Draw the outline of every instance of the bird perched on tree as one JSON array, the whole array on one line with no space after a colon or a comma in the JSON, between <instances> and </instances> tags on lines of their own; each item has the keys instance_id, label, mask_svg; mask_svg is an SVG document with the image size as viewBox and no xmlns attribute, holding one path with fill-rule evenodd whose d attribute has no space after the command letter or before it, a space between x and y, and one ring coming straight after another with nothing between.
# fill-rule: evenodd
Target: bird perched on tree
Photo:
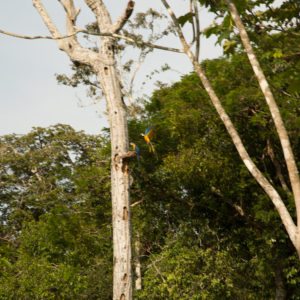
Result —
<instances>
[{"instance_id":1,"label":"bird perched on tree","mask_svg":"<svg viewBox=\"0 0 300 300\"><path fill-rule=\"evenodd\" d=\"M155 153L155 149L152 143L151 144L151 140L154 134L154 131L152 127L148 127L145 131L145 133L144 134L140 134L144 137L144 139L147 144L149 148L149 152L151 152Z\"/></svg>"},{"instance_id":2,"label":"bird perched on tree","mask_svg":"<svg viewBox=\"0 0 300 300\"><path fill-rule=\"evenodd\" d=\"M133 151L135 151L136 156L138 161L140 161L140 148L134 143L130 143L131 147L132 145Z\"/></svg>"}]
</instances>

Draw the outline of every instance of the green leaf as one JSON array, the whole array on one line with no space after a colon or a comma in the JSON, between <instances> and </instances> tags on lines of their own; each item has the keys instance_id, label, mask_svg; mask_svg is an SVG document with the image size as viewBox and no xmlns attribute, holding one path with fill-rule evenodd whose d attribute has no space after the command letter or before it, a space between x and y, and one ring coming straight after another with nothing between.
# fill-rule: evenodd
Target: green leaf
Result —
<instances>
[{"instance_id":1,"label":"green leaf","mask_svg":"<svg viewBox=\"0 0 300 300\"><path fill-rule=\"evenodd\" d=\"M184 15L179 17L178 20L179 23L182 28L184 26L186 22L188 22L192 23L193 18L195 14L190 12Z\"/></svg>"},{"instance_id":2,"label":"green leaf","mask_svg":"<svg viewBox=\"0 0 300 300\"><path fill-rule=\"evenodd\" d=\"M282 50L277 48L277 50L276 48L273 54L274 59L275 58L279 58L283 57L283 55Z\"/></svg>"}]
</instances>

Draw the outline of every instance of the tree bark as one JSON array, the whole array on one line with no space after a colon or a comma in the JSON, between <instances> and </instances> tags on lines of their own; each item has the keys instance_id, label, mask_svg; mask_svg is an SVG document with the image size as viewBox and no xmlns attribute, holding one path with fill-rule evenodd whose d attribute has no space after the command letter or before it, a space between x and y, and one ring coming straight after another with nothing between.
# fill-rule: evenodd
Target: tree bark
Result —
<instances>
[{"instance_id":1,"label":"tree bark","mask_svg":"<svg viewBox=\"0 0 300 300\"><path fill-rule=\"evenodd\" d=\"M131 247L130 211L129 188L129 172L128 159L122 156L129 151L126 108L122 96L121 87L115 65L114 55L113 51L114 47L114 41L110 38L103 38L101 42L102 44L100 52L107 63L99 63L96 69L101 86L106 99L110 126L111 150L111 182L112 204L113 245L113 255L114 263L113 280L113 300L123 300L132 299L132 286Z\"/></svg>"}]
</instances>

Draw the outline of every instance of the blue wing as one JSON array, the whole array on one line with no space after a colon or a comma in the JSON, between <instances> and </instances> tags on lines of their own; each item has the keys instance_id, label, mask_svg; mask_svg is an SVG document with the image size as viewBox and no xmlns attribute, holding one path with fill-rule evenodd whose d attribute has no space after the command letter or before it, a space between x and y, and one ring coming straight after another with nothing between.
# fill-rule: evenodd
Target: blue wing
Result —
<instances>
[{"instance_id":1,"label":"blue wing","mask_svg":"<svg viewBox=\"0 0 300 300\"><path fill-rule=\"evenodd\" d=\"M136 145L135 150L138 161L140 158L140 148Z\"/></svg>"},{"instance_id":2,"label":"blue wing","mask_svg":"<svg viewBox=\"0 0 300 300\"><path fill-rule=\"evenodd\" d=\"M149 140L150 139L153 137L154 133L153 128L152 127L148 127L145 131L145 136L148 136Z\"/></svg>"},{"instance_id":3,"label":"blue wing","mask_svg":"<svg viewBox=\"0 0 300 300\"><path fill-rule=\"evenodd\" d=\"M134 143L130 143L130 144L135 152L136 154L136 156L139 161L140 157L140 148Z\"/></svg>"}]
</instances>

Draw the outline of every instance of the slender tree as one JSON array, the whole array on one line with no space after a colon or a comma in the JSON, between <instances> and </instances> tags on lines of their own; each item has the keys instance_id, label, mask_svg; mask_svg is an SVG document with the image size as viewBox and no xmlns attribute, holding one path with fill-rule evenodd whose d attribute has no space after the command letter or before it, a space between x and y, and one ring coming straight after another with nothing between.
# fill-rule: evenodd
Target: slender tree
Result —
<instances>
[{"instance_id":1,"label":"slender tree","mask_svg":"<svg viewBox=\"0 0 300 300\"><path fill-rule=\"evenodd\" d=\"M174 26L185 53L189 58L205 89L210 99L226 128L242 160L249 171L254 178L260 185L270 198L274 205L297 252L300 258L300 234L299 230L281 197L277 190L258 168L248 153L234 125L229 116L226 112L220 100L207 77L203 68L198 61L198 51L196 47L196 55L192 50L191 46L187 41L181 28L180 20L176 16L169 4L166 0L161 0L168 12L174 24ZM287 164L295 202L297 215L299 214L299 179L296 165L288 137L277 106L266 79L262 71L256 58L244 27L239 17L236 9L232 2L228 0L230 11L240 32L242 40L249 58L259 82L267 103L269 106L282 146L284 152L285 160Z\"/></svg>"},{"instance_id":2,"label":"slender tree","mask_svg":"<svg viewBox=\"0 0 300 300\"><path fill-rule=\"evenodd\" d=\"M59 31L47 12L41 0L33 0L33 4L50 32L53 39L56 39L59 49L65 52L70 58L73 61L90 66L96 74L107 103L108 117L110 126L111 144L111 182L112 204L114 262L113 289L113 296L115 300L126 300L132 298L132 278L131 255L130 209L129 190L129 170L127 157L128 153L128 134L126 108L124 103L118 71L116 66L115 51L115 40L108 35L116 34L122 29L133 12L134 6L134 1L129 1L123 14L113 23L108 10L103 1L85 0L86 4L94 15L96 20L97 28L100 32L105 32L108 36L101 37L101 45L97 51L85 48L80 44L76 36L76 21L79 11L75 7L73 0L61 0L59 1L65 11L66 17L66 30L69 37L65 38Z\"/></svg>"},{"instance_id":3,"label":"slender tree","mask_svg":"<svg viewBox=\"0 0 300 300\"><path fill-rule=\"evenodd\" d=\"M300 257L300 233L299 229L300 213L300 182L299 175L296 163L288 134L282 119L279 109L269 85L251 44L249 37L235 5L231 0L226 0L232 18L239 32L240 37L247 55L266 101L271 113L279 138L283 152L288 171L295 204L297 221L296 224L298 227L294 235L291 234L292 241L296 248Z\"/></svg>"}]
</instances>

